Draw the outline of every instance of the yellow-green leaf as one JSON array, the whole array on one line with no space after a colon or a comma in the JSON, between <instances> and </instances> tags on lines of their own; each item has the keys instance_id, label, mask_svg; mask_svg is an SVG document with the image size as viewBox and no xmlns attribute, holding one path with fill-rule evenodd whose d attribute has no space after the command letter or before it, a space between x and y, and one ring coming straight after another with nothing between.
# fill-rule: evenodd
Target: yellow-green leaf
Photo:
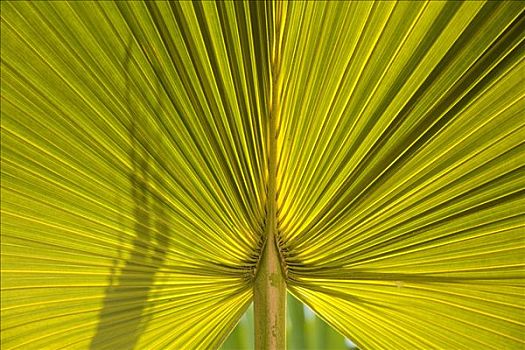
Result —
<instances>
[{"instance_id":1,"label":"yellow-green leaf","mask_svg":"<svg viewBox=\"0 0 525 350\"><path fill-rule=\"evenodd\" d=\"M1 2L1 161L1 331L2 349L113 349L218 348L251 303L257 264L265 238L269 184L277 186L278 242L289 291L360 348L519 349L525 347L525 33L525 5L520 2L392 2L388 1L198 2L39 2L7 1ZM275 153L270 148L270 114L279 115ZM277 174L269 172L269 159L277 159Z\"/></svg>"}]
</instances>

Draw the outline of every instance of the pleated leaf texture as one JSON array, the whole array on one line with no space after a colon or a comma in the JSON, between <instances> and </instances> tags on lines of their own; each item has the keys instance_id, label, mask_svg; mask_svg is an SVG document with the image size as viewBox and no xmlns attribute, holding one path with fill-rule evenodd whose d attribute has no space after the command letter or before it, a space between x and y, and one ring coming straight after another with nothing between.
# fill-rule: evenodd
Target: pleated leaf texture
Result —
<instances>
[{"instance_id":1,"label":"pleated leaf texture","mask_svg":"<svg viewBox=\"0 0 525 350\"><path fill-rule=\"evenodd\" d=\"M277 170L278 242L289 291L362 349L523 349L525 345L525 144L525 4L521 2L368 2L364 1L290 2L1 2L2 223L1 349L218 349L251 303L258 256L265 238L270 127L269 116L277 105Z\"/></svg>"}]
</instances>

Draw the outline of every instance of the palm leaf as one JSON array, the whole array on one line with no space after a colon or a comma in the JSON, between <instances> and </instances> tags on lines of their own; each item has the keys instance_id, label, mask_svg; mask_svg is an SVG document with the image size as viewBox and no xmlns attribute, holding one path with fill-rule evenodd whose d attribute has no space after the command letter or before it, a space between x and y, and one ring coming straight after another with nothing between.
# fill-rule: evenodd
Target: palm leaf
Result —
<instances>
[{"instance_id":1,"label":"palm leaf","mask_svg":"<svg viewBox=\"0 0 525 350\"><path fill-rule=\"evenodd\" d=\"M289 289L348 337L364 348L520 348L524 342L523 294L524 234L524 120L523 3L422 3L326 3L291 3L286 14L288 26L283 67L294 67L283 76L283 100L286 104L281 132L280 215L283 250L287 251Z\"/></svg>"},{"instance_id":2,"label":"palm leaf","mask_svg":"<svg viewBox=\"0 0 525 350\"><path fill-rule=\"evenodd\" d=\"M262 125L265 113L264 66L254 64L264 57L265 46L241 46L241 40L260 43L259 12L264 12L264 6L247 4L227 5L178 3L44 3L10 2L2 4L2 98L2 344L7 348L87 347L98 348L166 347L199 344L204 347L220 345L251 300L250 281L255 250L261 234L264 198L264 149Z\"/></svg>"},{"instance_id":3,"label":"palm leaf","mask_svg":"<svg viewBox=\"0 0 525 350\"><path fill-rule=\"evenodd\" d=\"M525 239L524 4L517 2L216 2L3 2L2 7L2 306L2 348L217 348L223 343L251 302L257 263L265 237L269 183L277 184L278 236L289 291L360 348L522 348L525 343L524 291ZM269 181L270 119L272 96L279 101L276 177ZM276 56L281 70L272 82Z\"/></svg>"}]
</instances>

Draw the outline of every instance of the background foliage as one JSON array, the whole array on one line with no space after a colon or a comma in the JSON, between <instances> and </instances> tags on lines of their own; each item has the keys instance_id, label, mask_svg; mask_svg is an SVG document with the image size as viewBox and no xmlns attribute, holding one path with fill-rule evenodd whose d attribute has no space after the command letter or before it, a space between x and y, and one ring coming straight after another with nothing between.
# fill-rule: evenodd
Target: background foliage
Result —
<instances>
[{"instance_id":1,"label":"background foliage","mask_svg":"<svg viewBox=\"0 0 525 350\"><path fill-rule=\"evenodd\" d=\"M314 312L288 293L287 302L287 320L286 324L287 340L287 348L290 350L318 350L322 349L339 350L347 350L356 349L355 344L337 332L321 319L314 314ZM236 327L221 347L222 350L254 349L254 341L253 307L250 306Z\"/></svg>"}]
</instances>

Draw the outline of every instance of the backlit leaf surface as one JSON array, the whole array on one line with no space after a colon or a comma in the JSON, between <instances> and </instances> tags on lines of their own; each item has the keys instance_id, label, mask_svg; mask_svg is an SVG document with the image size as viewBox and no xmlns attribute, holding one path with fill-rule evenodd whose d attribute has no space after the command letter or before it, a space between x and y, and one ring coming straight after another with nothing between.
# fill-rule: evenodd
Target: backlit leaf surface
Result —
<instances>
[{"instance_id":1,"label":"backlit leaf surface","mask_svg":"<svg viewBox=\"0 0 525 350\"><path fill-rule=\"evenodd\" d=\"M269 97L276 88L279 93L278 179L279 237L289 291L361 348L519 349L525 346L524 274L525 256L525 75L524 50L525 6L519 2L299 2L2 2L2 278L2 349L38 349L217 348L233 329L251 301L253 275L264 234L267 178ZM278 83L271 84L271 52L279 52L280 68Z\"/></svg>"}]
</instances>

